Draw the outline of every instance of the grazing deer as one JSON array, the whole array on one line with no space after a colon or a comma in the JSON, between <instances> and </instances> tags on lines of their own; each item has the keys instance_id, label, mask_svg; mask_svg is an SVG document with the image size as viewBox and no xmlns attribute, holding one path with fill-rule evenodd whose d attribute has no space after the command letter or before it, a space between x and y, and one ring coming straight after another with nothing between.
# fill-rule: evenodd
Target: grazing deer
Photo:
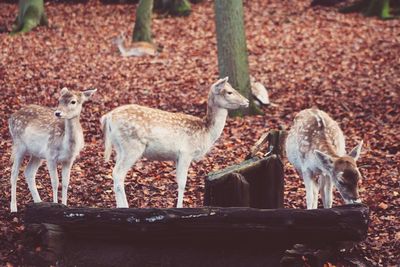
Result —
<instances>
[{"instance_id":1,"label":"grazing deer","mask_svg":"<svg viewBox=\"0 0 400 267\"><path fill-rule=\"evenodd\" d=\"M312 108L301 111L294 119L294 124L290 130L286 142L286 153L288 158L304 181L306 190L306 201L308 210L317 208L318 202L318 191L320 191L324 208L328 208L332 207L332 186L335 185L346 203L360 203L358 190L358 186L361 176L356 164L361 152L362 141L347 155L345 151L345 138L343 133L336 122L326 113L316 108Z\"/></svg>"},{"instance_id":2,"label":"grazing deer","mask_svg":"<svg viewBox=\"0 0 400 267\"><path fill-rule=\"evenodd\" d=\"M177 207L182 207L184 191L186 185L188 168L193 160L200 160L212 146L222 133L229 109L235 109L248 106L249 101L232 88L227 77L219 80L211 86L208 99L207 115L203 119L180 113L173 113L132 104L119 107L104 115L101 119L102 127L105 137L105 159L109 160L113 145L116 151L116 162L113 172L114 185L117 207L128 207L124 186L124 180L127 173L134 163L143 156L150 160L167 160L176 162L176 172L178 187L178 194Z\"/></svg>"},{"instance_id":3,"label":"grazing deer","mask_svg":"<svg viewBox=\"0 0 400 267\"><path fill-rule=\"evenodd\" d=\"M72 164L84 145L83 131L79 120L83 103L89 99L96 90L96 89L79 92L71 91L66 88L62 88L58 107L56 111L50 108L34 105L27 106L12 114L9 120L9 129L13 140L12 153L11 190L11 212L17 212L16 191L16 185L20 166L25 155L29 155L30 159L25 171L25 177L34 202L42 202L37 189L35 179L36 173L44 158L47 162L47 166L49 170L53 192L53 202L58 203L58 190L59 184L57 172L57 163L62 163L62 203L67 205L67 192Z\"/></svg>"},{"instance_id":4,"label":"grazing deer","mask_svg":"<svg viewBox=\"0 0 400 267\"><path fill-rule=\"evenodd\" d=\"M119 36L113 40L113 43L116 44L122 56L125 57L135 56L138 57L147 55L151 55L152 56L157 55L157 48L154 44L146 42L133 42L129 48L125 48L124 43L125 39L123 35Z\"/></svg>"}]
</instances>

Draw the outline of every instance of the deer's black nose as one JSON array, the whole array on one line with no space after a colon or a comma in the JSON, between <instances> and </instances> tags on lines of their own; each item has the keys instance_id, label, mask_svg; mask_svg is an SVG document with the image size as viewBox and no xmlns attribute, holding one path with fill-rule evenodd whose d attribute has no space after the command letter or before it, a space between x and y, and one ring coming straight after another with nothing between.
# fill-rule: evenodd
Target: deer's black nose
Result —
<instances>
[{"instance_id":1,"label":"deer's black nose","mask_svg":"<svg viewBox=\"0 0 400 267\"><path fill-rule=\"evenodd\" d=\"M54 115L57 117L61 117L61 111L55 111Z\"/></svg>"}]
</instances>

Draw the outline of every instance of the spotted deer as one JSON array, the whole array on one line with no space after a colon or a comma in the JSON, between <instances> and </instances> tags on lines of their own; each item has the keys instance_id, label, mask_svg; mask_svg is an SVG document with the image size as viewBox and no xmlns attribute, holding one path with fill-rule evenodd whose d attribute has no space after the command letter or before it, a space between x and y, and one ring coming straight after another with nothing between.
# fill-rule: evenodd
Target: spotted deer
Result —
<instances>
[{"instance_id":1,"label":"spotted deer","mask_svg":"<svg viewBox=\"0 0 400 267\"><path fill-rule=\"evenodd\" d=\"M222 133L229 109L236 109L249 106L249 101L232 88L227 77L219 80L211 86L209 93L206 116L201 118L179 113L174 113L132 104L119 107L104 115L101 119L102 126L105 137L105 159L109 160L113 146L116 152L116 163L113 170L114 188L117 207L128 207L124 186L125 176L135 162L142 156L150 160L171 161L176 161L176 173L178 188L177 208L182 207L183 203L184 190L186 185L188 168L193 160L200 160L212 146Z\"/></svg>"},{"instance_id":2,"label":"spotted deer","mask_svg":"<svg viewBox=\"0 0 400 267\"><path fill-rule=\"evenodd\" d=\"M9 128L13 142L12 149L12 159L13 163L11 173L11 212L17 212L16 189L19 169L25 155L31 156L25 171L25 177L34 202L42 202L37 190L35 178L37 171L41 164L43 159L46 160L51 180L53 195L53 202L58 203L58 192L59 182L57 172L57 163L61 163L62 167L62 203L67 205L67 192L72 164L84 145L83 131L79 121L83 103L89 99L96 90L87 90L83 92L77 92L62 88L57 110L36 105L29 105L12 114L9 120Z\"/></svg>"},{"instance_id":3,"label":"spotted deer","mask_svg":"<svg viewBox=\"0 0 400 267\"><path fill-rule=\"evenodd\" d=\"M129 57L133 56L138 57L148 55L154 56L157 55L157 48L154 44L146 42L133 42L129 48L125 48L124 43L125 39L123 35L116 37L113 41L114 44L116 44L120 52L123 57Z\"/></svg>"},{"instance_id":4,"label":"spotted deer","mask_svg":"<svg viewBox=\"0 0 400 267\"><path fill-rule=\"evenodd\" d=\"M358 190L358 186L361 176L356 164L361 152L363 142L362 141L346 155L345 150L345 138L343 133L336 122L326 113L316 108L312 108L301 111L294 119L294 124L290 130L286 142L286 153L288 158L304 181L306 190L306 203L308 209L316 209L318 204L318 192L320 191L324 208L328 208L332 207L332 194L333 184L337 187L343 199L347 203L360 203Z\"/></svg>"}]
</instances>

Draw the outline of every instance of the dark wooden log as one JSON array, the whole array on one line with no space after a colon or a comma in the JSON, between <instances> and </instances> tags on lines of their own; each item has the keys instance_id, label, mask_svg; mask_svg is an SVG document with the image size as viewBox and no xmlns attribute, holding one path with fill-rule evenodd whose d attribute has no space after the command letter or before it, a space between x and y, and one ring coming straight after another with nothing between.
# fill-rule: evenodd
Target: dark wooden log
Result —
<instances>
[{"instance_id":1,"label":"dark wooden log","mask_svg":"<svg viewBox=\"0 0 400 267\"><path fill-rule=\"evenodd\" d=\"M349 205L328 209L305 210L295 209L278 209L264 210L249 208L183 208L157 209L153 208L145 209L68 208L64 205L51 203L29 204L25 214L25 223L30 224L54 224L81 236L95 237L100 239L125 238L139 240L176 240L192 238L209 240L229 237L234 238L251 237L266 238L276 244L280 242L287 243L298 243L336 241L343 241L347 240L356 241L362 240L365 236L368 222L368 208L363 205ZM270 240L272 236L280 240ZM99 230L104 230L99 237Z\"/></svg>"},{"instance_id":2,"label":"dark wooden log","mask_svg":"<svg viewBox=\"0 0 400 267\"><path fill-rule=\"evenodd\" d=\"M204 206L218 206L222 207L237 206L240 202L242 205L247 202L241 198L249 196L249 207L258 208L283 208L284 175L283 164L279 156L283 153L281 147L284 131L271 131L265 139L269 139L269 152L267 157L263 158L254 157L243 162L237 165L230 166L220 171L215 172L208 175L205 180L205 189ZM234 191L232 184L238 183L236 175L238 174L242 175L245 181L249 184L248 188L249 192L246 194L247 187L243 187L243 191Z\"/></svg>"},{"instance_id":3,"label":"dark wooden log","mask_svg":"<svg viewBox=\"0 0 400 267\"><path fill-rule=\"evenodd\" d=\"M317 245L345 241L360 241L366 237L368 222L368 207L361 205L350 205L329 209L307 210L278 209L272 210L262 210L250 208L228 208L140 209L67 208L65 205L50 203L29 204L25 213L26 228L31 229L28 234L41 236L42 257L50 263L56 258L66 266L142 266L152 264L158 266L247 266L277 266L286 249L297 243L304 243Z\"/></svg>"},{"instance_id":4,"label":"dark wooden log","mask_svg":"<svg viewBox=\"0 0 400 267\"><path fill-rule=\"evenodd\" d=\"M230 176L226 175L214 181L211 190L205 190L204 205L207 206L213 206L214 203L218 203L218 206L223 207L250 207L250 191L249 184L244 176L239 173L233 172ZM214 194L214 192L223 192L225 193ZM209 184L207 188L210 188Z\"/></svg>"},{"instance_id":5,"label":"dark wooden log","mask_svg":"<svg viewBox=\"0 0 400 267\"><path fill-rule=\"evenodd\" d=\"M250 203L249 207L258 208L283 208L283 195L284 185L283 178L284 176L283 165L281 161L276 155L273 155L262 159L255 158L243 162L237 165L229 167L223 170L209 174L206 178L205 185L205 191L204 204L207 206L235 206L235 203L245 203L240 198L245 195L250 195ZM243 195L233 195L230 179L235 179L235 173L241 174L249 184L248 191L250 192ZM230 195L238 200L232 199L232 203L222 202L219 200L221 199L220 195Z\"/></svg>"}]
</instances>

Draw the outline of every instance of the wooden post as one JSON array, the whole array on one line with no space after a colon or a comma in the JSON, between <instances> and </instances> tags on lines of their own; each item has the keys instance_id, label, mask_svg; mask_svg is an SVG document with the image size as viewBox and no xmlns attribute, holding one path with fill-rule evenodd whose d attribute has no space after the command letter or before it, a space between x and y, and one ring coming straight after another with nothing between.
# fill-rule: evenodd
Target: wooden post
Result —
<instances>
[{"instance_id":1,"label":"wooden post","mask_svg":"<svg viewBox=\"0 0 400 267\"><path fill-rule=\"evenodd\" d=\"M283 164L280 158L282 154L282 140L285 135L285 131L272 131L264 137L269 143L268 156L264 158L253 157L237 165L231 166L218 172L210 173L205 180L205 188L204 205L209 206L219 206L223 207L230 206L243 206L246 201L242 197L249 197L249 207L258 208L283 208L284 184L284 175ZM234 189L233 184L243 189L239 192ZM240 180L237 180L238 173L244 177ZM248 186L242 184L247 182Z\"/></svg>"}]
</instances>

